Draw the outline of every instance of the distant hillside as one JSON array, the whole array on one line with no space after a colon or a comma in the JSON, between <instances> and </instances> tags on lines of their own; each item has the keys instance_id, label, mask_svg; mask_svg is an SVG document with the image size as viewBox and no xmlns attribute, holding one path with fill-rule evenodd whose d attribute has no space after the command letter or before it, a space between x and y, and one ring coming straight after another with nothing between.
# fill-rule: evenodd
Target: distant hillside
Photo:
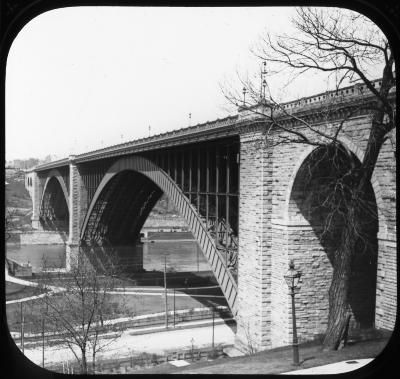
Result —
<instances>
[{"instance_id":1,"label":"distant hillside","mask_svg":"<svg viewBox=\"0 0 400 379\"><path fill-rule=\"evenodd\" d=\"M23 173L16 172L15 174L11 174L10 176L6 175L5 196L6 203L6 207L21 208L32 208L32 202L29 195L28 191L25 189Z\"/></svg>"},{"instance_id":2,"label":"distant hillside","mask_svg":"<svg viewBox=\"0 0 400 379\"><path fill-rule=\"evenodd\" d=\"M181 216L177 209L175 209L173 202L169 200L169 199L166 195L162 195L162 196L158 202L157 202L149 216L150 217L156 217L159 215L178 217Z\"/></svg>"},{"instance_id":3,"label":"distant hillside","mask_svg":"<svg viewBox=\"0 0 400 379\"><path fill-rule=\"evenodd\" d=\"M24 183L24 173L20 171L6 170L5 197L6 215L10 219L11 230L27 230L31 229L32 202L28 192L25 188Z\"/></svg>"}]
</instances>

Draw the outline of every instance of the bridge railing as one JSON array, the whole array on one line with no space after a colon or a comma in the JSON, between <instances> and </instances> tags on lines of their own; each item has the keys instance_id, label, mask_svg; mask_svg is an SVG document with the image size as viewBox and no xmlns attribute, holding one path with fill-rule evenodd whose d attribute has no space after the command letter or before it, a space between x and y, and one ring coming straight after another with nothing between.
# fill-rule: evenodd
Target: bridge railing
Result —
<instances>
[{"instance_id":1,"label":"bridge railing","mask_svg":"<svg viewBox=\"0 0 400 379\"><path fill-rule=\"evenodd\" d=\"M204 132L209 130L213 130L235 124L238 119L238 115L232 115L224 118L206 122L147 137L109 146L104 148L94 150L73 156L76 162L83 161L89 158L94 158L112 152L117 154L125 152L136 147L144 147L152 144L190 135ZM341 102L362 97L368 98L373 96L372 92L367 88L365 84L357 84L331 91L328 91L311 96L306 97L293 101L277 104L276 108L278 113L290 113L294 112L315 106L320 106L325 103L334 101ZM67 157L62 159L37 166L33 169L36 171L44 170L67 165L70 163ZM382 79L377 79L372 81L372 85L379 91ZM396 89L392 88L390 93L394 94Z\"/></svg>"}]
</instances>

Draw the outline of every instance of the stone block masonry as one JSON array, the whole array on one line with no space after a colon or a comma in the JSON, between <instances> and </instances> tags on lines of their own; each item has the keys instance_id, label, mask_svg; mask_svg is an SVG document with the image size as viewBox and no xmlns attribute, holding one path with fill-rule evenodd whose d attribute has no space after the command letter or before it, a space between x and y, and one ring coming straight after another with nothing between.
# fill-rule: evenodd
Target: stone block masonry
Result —
<instances>
[{"instance_id":1,"label":"stone block masonry","mask_svg":"<svg viewBox=\"0 0 400 379\"><path fill-rule=\"evenodd\" d=\"M271 167L269 153L264 147L266 129L265 125L259 125L242 134L240 142L240 192L239 217L239 238L238 295L238 307L236 344L243 350L259 350L271 345L271 313L273 305L271 301L271 250L271 242L270 219L271 215L270 178L269 168Z\"/></svg>"},{"instance_id":2,"label":"stone block masonry","mask_svg":"<svg viewBox=\"0 0 400 379\"><path fill-rule=\"evenodd\" d=\"M393 330L395 325L396 315L397 300L397 267L398 263L397 260L396 235L390 235L387 237L379 236L379 249L377 273L376 296L376 307L375 326L382 329Z\"/></svg>"},{"instance_id":3,"label":"stone block masonry","mask_svg":"<svg viewBox=\"0 0 400 379\"><path fill-rule=\"evenodd\" d=\"M239 232L238 305L236 346L242 350L258 350L290 344L292 339L291 299L283 275L287 272L289 260L294 259L296 268L303 272L296 301L296 307L299 341L305 341L320 337L326 330L329 310L328 293L332 275L332 248L321 242L318 230L322 228L321 219L316 223L306 215L301 207L305 200L293 201L302 191L294 185L303 163L316 147L310 145L287 143L276 144L283 135L259 123L241 128L240 138L240 189ZM368 262L360 255L361 262L354 270L351 281L350 302L353 327L374 326L392 331L396 317L397 294L396 290L397 262L396 258L395 167L393 147L388 139L382 148L371 182L378 210L378 234L377 263ZM360 115L347 120L339 139L358 159L362 160L368 137L371 120L369 115ZM317 126L332 132L334 128L322 124ZM370 280L365 280L369 274Z\"/></svg>"},{"instance_id":4,"label":"stone block masonry","mask_svg":"<svg viewBox=\"0 0 400 379\"><path fill-rule=\"evenodd\" d=\"M30 174L30 177L32 181L32 185L30 188L29 192L31 196L32 200L33 210L31 219L32 223L32 227L39 230L41 229L41 225L39 219L40 212L41 190L40 181L38 177L37 173L34 172Z\"/></svg>"},{"instance_id":5,"label":"stone block masonry","mask_svg":"<svg viewBox=\"0 0 400 379\"><path fill-rule=\"evenodd\" d=\"M69 237L67 242L66 255L66 269L69 270L74 259L77 255L79 251L80 240L81 222L82 194L81 190L82 184L81 185L82 180L77 166L74 161L74 156L70 156L70 162L69 166L70 170L70 177L69 182L70 186L69 193Z\"/></svg>"}]
</instances>

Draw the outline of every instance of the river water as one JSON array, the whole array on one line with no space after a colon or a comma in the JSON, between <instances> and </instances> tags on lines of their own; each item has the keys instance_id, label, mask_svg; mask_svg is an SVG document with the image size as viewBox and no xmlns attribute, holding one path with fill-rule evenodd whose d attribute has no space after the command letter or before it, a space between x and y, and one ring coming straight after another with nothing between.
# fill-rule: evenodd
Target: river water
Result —
<instances>
[{"instance_id":1,"label":"river water","mask_svg":"<svg viewBox=\"0 0 400 379\"><path fill-rule=\"evenodd\" d=\"M31 264L33 272L38 272L43 267L43 263L45 263L46 267L53 268L58 268L65 267L65 258L66 254L64 245L16 245L7 245L6 252L7 257L16 261L16 262L24 264L29 262Z\"/></svg>"},{"instance_id":2,"label":"river water","mask_svg":"<svg viewBox=\"0 0 400 379\"><path fill-rule=\"evenodd\" d=\"M166 258L167 269L179 272L186 272L209 271L211 269L196 241L190 233L180 232L174 232L170 233L164 232L149 235L149 241L143 243L143 268L148 271L163 271L164 267L164 254ZM32 267L32 272L39 272L43 266L44 261L47 268L58 268L65 267L66 254L64 245L7 245L6 253L8 257L20 263L30 263Z\"/></svg>"}]
</instances>

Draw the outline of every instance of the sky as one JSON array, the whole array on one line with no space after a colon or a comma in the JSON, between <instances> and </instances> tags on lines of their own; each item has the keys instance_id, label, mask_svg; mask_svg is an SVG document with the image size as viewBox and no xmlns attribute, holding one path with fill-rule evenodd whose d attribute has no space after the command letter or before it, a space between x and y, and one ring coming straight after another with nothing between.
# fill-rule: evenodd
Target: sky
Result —
<instances>
[{"instance_id":1,"label":"sky","mask_svg":"<svg viewBox=\"0 0 400 379\"><path fill-rule=\"evenodd\" d=\"M228 103L220 88L220 83L234 83L238 73L257 70L261 63L249 50L267 30L272 33L291 32L290 18L294 13L294 8L249 7L231 8L163 8L141 7L73 7L49 11L38 16L25 25L12 44L7 61L6 74L6 161L33 157L41 159L50 154L58 158L177 129L234 114L236 109L227 109ZM326 90L318 80L308 80L306 86L300 86L291 93L291 100ZM278 82L271 81L270 87L279 86Z\"/></svg>"}]
</instances>

